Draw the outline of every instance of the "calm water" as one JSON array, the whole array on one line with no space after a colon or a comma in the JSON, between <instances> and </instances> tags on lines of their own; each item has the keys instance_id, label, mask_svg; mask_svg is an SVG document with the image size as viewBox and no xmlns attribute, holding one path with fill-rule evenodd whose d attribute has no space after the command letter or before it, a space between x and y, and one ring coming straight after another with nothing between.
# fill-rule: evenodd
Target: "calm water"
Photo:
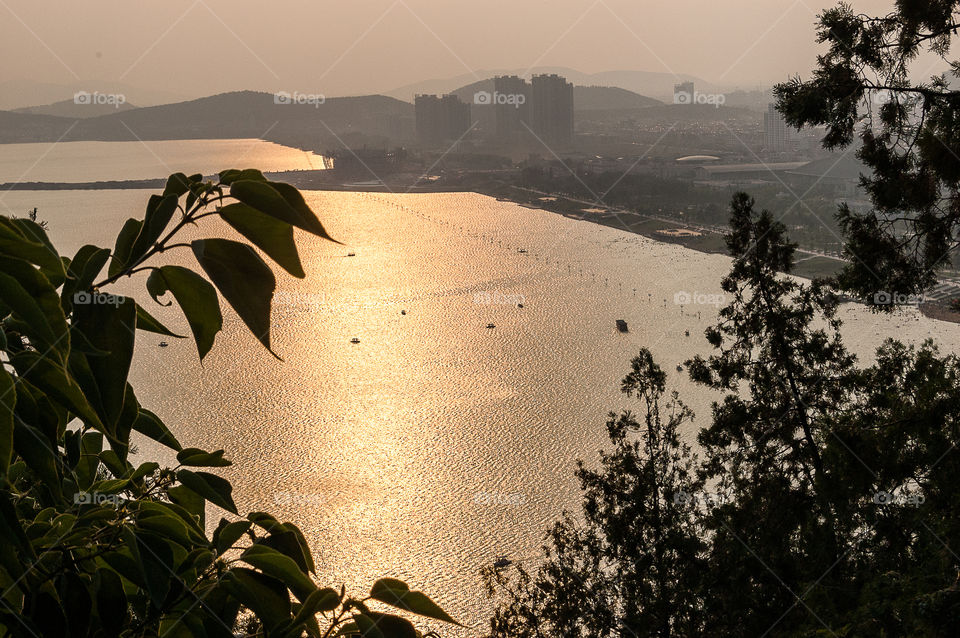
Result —
<instances>
[{"instance_id":1,"label":"calm water","mask_svg":"<svg viewBox=\"0 0 960 638\"><path fill-rule=\"evenodd\" d=\"M24 181L73 182L144 179L164 177L174 172L212 174L222 170L224 166L249 165L268 171L324 168L322 157L257 139L195 140L108 142L68 142L37 144L14 144L0 145L0 183Z\"/></svg>"},{"instance_id":2,"label":"calm water","mask_svg":"<svg viewBox=\"0 0 960 638\"><path fill-rule=\"evenodd\" d=\"M299 523L312 543L325 584L346 583L361 593L380 575L397 575L432 595L472 630L444 635L478 635L487 612L477 572L501 553L525 561L535 555L546 529L563 508L577 508L578 494L572 472L575 458L593 459L603 443L606 412L626 406L617 389L631 358L642 345L650 347L687 403L704 419L712 397L674 370L679 362L708 348L701 335L716 311L712 305L675 305L678 292L702 299L717 292L729 260L472 194L395 195L311 192L305 196L343 247L300 235L307 280L280 276L274 312L274 344L284 363L269 357L229 312L224 332L201 368L191 342L179 341L162 350L153 335L142 338L133 375L142 403L161 414L185 445L226 449L236 464L224 473L235 482L235 499L242 511L269 510ZM38 206L61 250L69 254L85 242L109 246L123 219L142 212L148 191L8 192L0 201L15 212ZM952 351L960 345L960 326L934 322L909 311L895 317L879 317L849 305L841 311L850 347L866 356L888 334L915 343L930 336ZM183 319L153 305L139 287L126 285L119 291L138 294L157 315L184 329ZM631 333L618 334L613 321L627 319ZM200 233L230 233L226 228L210 225ZM255 155L243 164L260 165Z\"/></svg>"}]
</instances>

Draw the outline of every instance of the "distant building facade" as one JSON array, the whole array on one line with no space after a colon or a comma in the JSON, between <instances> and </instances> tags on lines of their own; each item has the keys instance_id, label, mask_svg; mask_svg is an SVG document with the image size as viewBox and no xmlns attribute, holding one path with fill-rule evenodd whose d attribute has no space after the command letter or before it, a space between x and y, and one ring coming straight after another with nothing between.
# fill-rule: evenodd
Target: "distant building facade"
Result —
<instances>
[{"instance_id":1,"label":"distant building facade","mask_svg":"<svg viewBox=\"0 0 960 638\"><path fill-rule=\"evenodd\" d=\"M531 79L530 124L532 129L547 145L568 146L573 142L574 128L574 112L573 85L558 75L536 75Z\"/></svg>"},{"instance_id":2,"label":"distant building facade","mask_svg":"<svg viewBox=\"0 0 960 638\"><path fill-rule=\"evenodd\" d=\"M573 85L564 78L555 74L533 76L531 83L517 76L499 76L494 78L494 94L489 97L494 108L495 120L495 137L500 141L509 143L524 140L560 147L567 147L573 142L574 128L574 110Z\"/></svg>"},{"instance_id":3,"label":"distant building facade","mask_svg":"<svg viewBox=\"0 0 960 638\"><path fill-rule=\"evenodd\" d=\"M502 141L514 141L527 133L529 124L530 86L525 80L517 76L496 76L494 80L494 93L491 97L495 114L495 136Z\"/></svg>"},{"instance_id":4,"label":"distant building facade","mask_svg":"<svg viewBox=\"0 0 960 638\"><path fill-rule=\"evenodd\" d=\"M415 100L416 131L418 140L425 145L436 145L453 142L462 138L471 128L470 106L455 95L416 95Z\"/></svg>"},{"instance_id":5,"label":"distant building facade","mask_svg":"<svg viewBox=\"0 0 960 638\"><path fill-rule=\"evenodd\" d=\"M770 103L767 110L764 114L764 146L766 151L770 153L781 153L793 150L799 141L797 130L788 125L782 115L777 111L775 103Z\"/></svg>"}]
</instances>

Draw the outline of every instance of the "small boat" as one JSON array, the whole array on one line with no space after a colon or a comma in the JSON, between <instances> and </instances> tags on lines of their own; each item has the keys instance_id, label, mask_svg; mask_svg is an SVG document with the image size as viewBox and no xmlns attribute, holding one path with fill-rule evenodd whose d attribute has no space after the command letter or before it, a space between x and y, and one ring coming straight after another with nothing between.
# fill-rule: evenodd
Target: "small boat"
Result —
<instances>
[{"instance_id":1,"label":"small boat","mask_svg":"<svg viewBox=\"0 0 960 638\"><path fill-rule=\"evenodd\" d=\"M160 346L158 347L168 347L169 344L165 341L161 341L158 345Z\"/></svg>"},{"instance_id":2,"label":"small boat","mask_svg":"<svg viewBox=\"0 0 960 638\"><path fill-rule=\"evenodd\" d=\"M505 556L498 556L496 560L494 561L493 566L496 569L503 569L513 564L514 562Z\"/></svg>"},{"instance_id":3,"label":"small boat","mask_svg":"<svg viewBox=\"0 0 960 638\"><path fill-rule=\"evenodd\" d=\"M350 341L352 344L356 344L360 343L360 339L355 337L350 340Z\"/></svg>"},{"instance_id":4,"label":"small boat","mask_svg":"<svg viewBox=\"0 0 960 638\"><path fill-rule=\"evenodd\" d=\"M615 321L616 323L617 330L622 333L626 333L630 331L625 320L619 319Z\"/></svg>"},{"instance_id":5,"label":"small boat","mask_svg":"<svg viewBox=\"0 0 960 638\"><path fill-rule=\"evenodd\" d=\"M488 323L486 326L486 328L490 329L494 329L495 328L495 324L491 323Z\"/></svg>"}]
</instances>

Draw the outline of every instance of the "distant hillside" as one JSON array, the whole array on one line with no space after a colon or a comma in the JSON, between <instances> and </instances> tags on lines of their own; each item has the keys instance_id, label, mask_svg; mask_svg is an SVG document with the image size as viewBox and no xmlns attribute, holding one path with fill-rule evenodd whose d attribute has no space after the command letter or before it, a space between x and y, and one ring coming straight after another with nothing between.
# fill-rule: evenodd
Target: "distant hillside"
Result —
<instances>
[{"instance_id":1,"label":"distant hillside","mask_svg":"<svg viewBox=\"0 0 960 638\"><path fill-rule=\"evenodd\" d=\"M77 126L77 120L45 115L40 115L0 111L0 143L55 142Z\"/></svg>"},{"instance_id":2,"label":"distant hillside","mask_svg":"<svg viewBox=\"0 0 960 638\"><path fill-rule=\"evenodd\" d=\"M371 96L327 99L323 104L304 104L276 103L274 94L244 91L224 94L173 104L127 110L80 120L22 113L4 113L8 126L0 122L0 142L21 141L53 141L76 120L75 125L63 139L67 141L88 140L122 141L127 140L257 138L266 136L302 146L319 144L338 145L338 139L351 138L351 143L362 142L366 137L380 136L393 140L404 140L413 134L413 105L385 96ZM34 135L18 130L19 122L23 122ZM21 118L48 118L33 121Z\"/></svg>"},{"instance_id":3,"label":"distant hillside","mask_svg":"<svg viewBox=\"0 0 960 638\"><path fill-rule=\"evenodd\" d=\"M533 74L556 73L564 77L576 86L591 86L618 87L644 96L672 96L674 84L684 81L694 81L701 91L708 90L715 91L715 86L697 77L684 74L676 75L669 73L630 70L612 71L589 74L565 67L537 67L532 69L504 69L479 71L475 74L463 75L451 78L427 80L405 86L386 92L386 95L412 102L414 94L429 93L433 94L454 92L467 85L477 84L476 77L488 78L498 75L520 75L528 78Z\"/></svg>"},{"instance_id":4,"label":"distant hillside","mask_svg":"<svg viewBox=\"0 0 960 638\"><path fill-rule=\"evenodd\" d=\"M600 110L623 109L634 109L658 106L663 106L663 102L619 87L597 86L574 86L574 110Z\"/></svg>"},{"instance_id":5,"label":"distant hillside","mask_svg":"<svg viewBox=\"0 0 960 638\"><path fill-rule=\"evenodd\" d=\"M123 94L127 102L143 106L173 103L191 99L192 96L161 90L147 89L116 82L91 84L84 82L77 82L69 84L56 84L39 82L28 79L12 79L0 81L0 109L9 111L41 105L48 105L67 100L71 100L78 91L98 91L103 94Z\"/></svg>"},{"instance_id":6,"label":"distant hillside","mask_svg":"<svg viewBox=\"0 0 960 638\"><path fill-rule=\"evenodd\" d=\"M663 102L617 87L587 86L574 86L574 108L579 119L581 111L619 111L664 106ZM494 89L494 79L485 79L459 88L451 92L465 102L471 105L471 115L479 131L489 131L495 128L494 108L490 105L474 104L474 95L478 92L492 93Z\"/></svg>"},{"instance_id":7,"label":"distant hillside","mask_svg":"<svg viewBox=\"0 0 960 638\"><path fill-rule=\"evenodd\" d=\"M74 99L58 101L52 104L14 109L14 113L26 113L40 115L48 115L73 119L84 119L126 111L137 108L136 106L126 103L117 105L105 104L77 104Z\"/></svg>"}]
</instances>

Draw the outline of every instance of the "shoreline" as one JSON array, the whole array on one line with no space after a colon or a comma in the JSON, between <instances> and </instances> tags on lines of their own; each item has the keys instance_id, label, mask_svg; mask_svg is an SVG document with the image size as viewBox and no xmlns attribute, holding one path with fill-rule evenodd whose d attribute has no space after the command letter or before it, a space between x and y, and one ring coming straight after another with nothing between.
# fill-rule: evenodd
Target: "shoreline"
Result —
<instances>
[{"instance_id":1,"label":"shoreline","mask_svg":"<svg viewBox=\"0 0 960 638\"><path fill-rule=\"evenodd\" d=\"M637 234L659 242L675 244L706 254L728 254L720 229L691 224L638 212L617 210L603 205L499 182L481 184L410 184L409 180L344 182L333 179L330 170L264 171L265 176L274 181L285 181L302 190L321 190L343 192L371 192L391 194L471 192L516 204L521 207L554 213L576 221L584 221ZM115 190L153 190L165 187L166 178L97 181L93 182L17 182L0 184L0 193L14 191ZM841 268L844 260L803 249L798 249L801 258L796 261L793 275L809 280L834 274ZM960 312L952 310L945 299L920 303L917 307L925 317L943 322L960 323Z\"/></svg>"}]
</instances>

